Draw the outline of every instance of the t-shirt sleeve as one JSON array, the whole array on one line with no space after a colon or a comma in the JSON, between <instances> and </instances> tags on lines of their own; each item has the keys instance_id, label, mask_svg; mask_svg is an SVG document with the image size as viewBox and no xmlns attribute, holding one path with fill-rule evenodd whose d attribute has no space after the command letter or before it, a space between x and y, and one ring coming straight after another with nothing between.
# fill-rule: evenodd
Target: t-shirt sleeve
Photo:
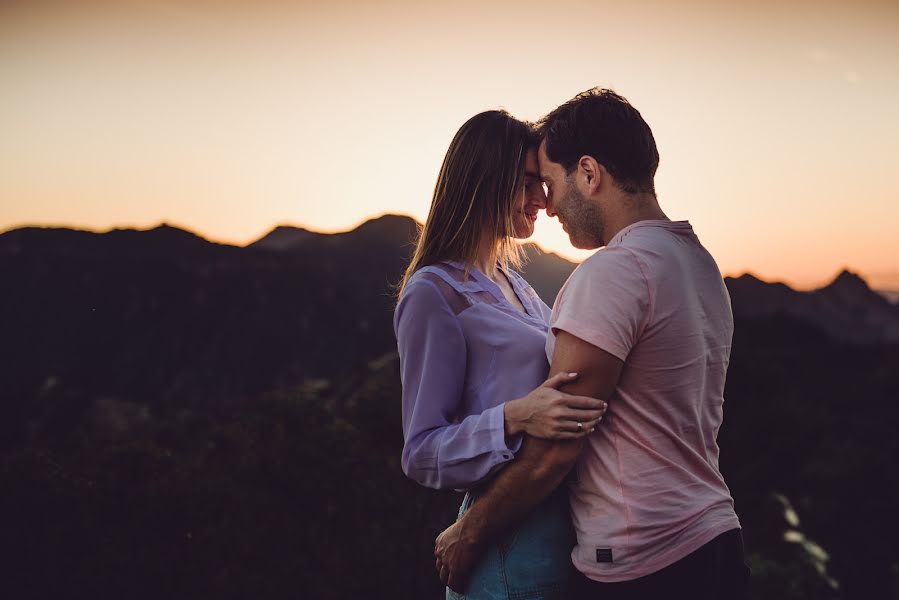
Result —
<instances>
[{"instance_id":1,"label":"t-shirt sleeve","mask_svg":"<svg viewBox=\"0 0 899 600\"><path fill-rule=\"evenodd\" d=\"M633 252L623 248L607 248L597 252L578 267L572 275L563 292L557 299L558 311L550 324L554 332L565 331L611 354L624 361L636 343L649 317L651 302L648 283L641 265Z\"/></svg>"},{"instance_id":2,"label":"t-shirt sleeve","mask_svg":"<svg viewBox=\"0 0 899 600\"><path fill-rule=\"evenodd\" d=\"M436 286L425 279L408 283L395 312L394 323L400 361L404 445L401 464L406 475L425 486L438 489L469 488L491 475L495 470L513 459L521 438L513 439L508 446L505 436L504 405L499 404L480 413L459 419L466 373L466 341L457 318Z\"/></svg>"}]
</instances>

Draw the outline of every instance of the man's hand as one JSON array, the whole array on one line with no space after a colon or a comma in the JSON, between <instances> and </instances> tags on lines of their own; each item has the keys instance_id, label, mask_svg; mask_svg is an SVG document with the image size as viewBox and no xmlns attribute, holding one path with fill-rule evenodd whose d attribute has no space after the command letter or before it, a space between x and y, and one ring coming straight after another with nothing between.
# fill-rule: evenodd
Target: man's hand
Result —
<instances>
[{"instance_id":1,"label":"man's hand","mask_svg":"<svg viewBox=\"0 0 899 600\"><path fill-rule=\"evenodd\" d=\"M435 549L436 567L443 583L458 593L464 593L469 577L479 558L483 549L482 545L470 535L465 525L465 519L462 518L442 532L435 540Z\"/></svg>"}]
</instances>

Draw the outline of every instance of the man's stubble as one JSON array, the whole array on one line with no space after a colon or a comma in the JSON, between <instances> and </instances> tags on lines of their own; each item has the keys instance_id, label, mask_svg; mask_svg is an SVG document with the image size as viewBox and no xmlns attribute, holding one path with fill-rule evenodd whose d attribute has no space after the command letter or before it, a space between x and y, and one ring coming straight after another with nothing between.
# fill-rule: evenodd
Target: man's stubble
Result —
<instances>
[{"instance_id":1,"label":"man's stubble","mask_svg":"<svg viewBox=\"0 0 899 600\"><path fill-rule=\"evenodd\" d=\"M572 177L568 182L565 198L558 212L567 229L571 244L575 247L581 249L594 249L605 245L602 236L604 224L604 217L602 209L598 204L588 201L575 184Z\"/></svg>"}]
</instances>

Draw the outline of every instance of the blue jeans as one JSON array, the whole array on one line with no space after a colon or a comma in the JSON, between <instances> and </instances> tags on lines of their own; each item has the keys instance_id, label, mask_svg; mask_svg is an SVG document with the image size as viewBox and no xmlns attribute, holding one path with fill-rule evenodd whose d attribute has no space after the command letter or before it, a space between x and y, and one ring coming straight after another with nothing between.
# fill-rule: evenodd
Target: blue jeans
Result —
<instances>
[{"instance_id":1,"label":"blue jeans","mask_svg":"<svg viewBox=\"0 0 899 600\"><path fill-rule=\"evenodd\" d=\"M571 562L570 554L576 540L569 513L566 486L561 486L529 515L520 525L503 539L487 548L470 578L464 595L446 588L446 600L551 600L568 598L577 574ZM468 492L465 497L459 511L460 518L476 499L478 493Z\"/></svg>"}]
</instances>

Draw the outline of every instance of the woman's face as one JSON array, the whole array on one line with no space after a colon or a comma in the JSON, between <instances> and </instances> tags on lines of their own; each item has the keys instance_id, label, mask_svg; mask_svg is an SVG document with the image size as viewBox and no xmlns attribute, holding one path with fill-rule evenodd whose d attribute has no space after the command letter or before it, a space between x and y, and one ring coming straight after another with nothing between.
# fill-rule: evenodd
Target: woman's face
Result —
<instances>
[{"instance_id":1,"label":"woman's face","mask_svg":"<svg viewBox=\"0 0 899 600\"><path fill-rule=\"evenodd\" d=\"M540 176L536 148L527 152L525 167L525 176L523 189L518 193L515 207L513 211L514 237L518 239L530 238L534 231L534 224L537 218L538 212L546 207L546 197Z\"/></svg>"}]
</instances>

